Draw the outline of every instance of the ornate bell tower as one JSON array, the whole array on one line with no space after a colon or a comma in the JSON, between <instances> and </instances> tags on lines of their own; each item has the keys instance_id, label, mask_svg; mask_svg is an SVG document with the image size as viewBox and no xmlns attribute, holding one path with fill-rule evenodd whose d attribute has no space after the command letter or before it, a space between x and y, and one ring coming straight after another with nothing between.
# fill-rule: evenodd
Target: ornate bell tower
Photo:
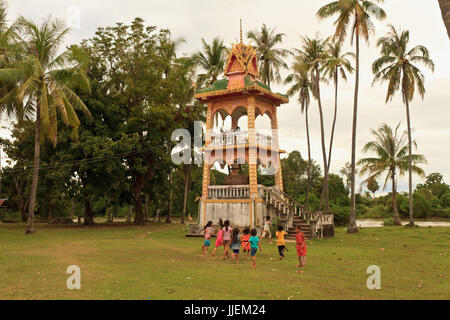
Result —
<instances>
[{"instance_id":1,"label":"ornate bell tower","mask_svg":"<svg viewBox=\"0 0 450 320\"><path fill-rule=\"evenodd\" d=\"M204 153L202 195L199 210L199 221L202 226L211 220L215 225L220 218L229 220L233 226L243 227L248 226L253 227L262 225L267 209L263 206L264 188L258 185L257 176L259 165L270 168L275 176L275 186L283 191L280 154L285 151L279 150L277 111L279 106L289 101L286 95L272 92L270 88L258 80L258 62L255 48L242 42L242 27L240 43L233 45L228 57L224 72L225 78L214 82L211 86L196 91L194 97L207 105L206 124L206 139ZM231 176L239 176L240 165L248 164L249 173L248 178L243 177L230 179L228 185L219 186L211 184L210 171L215 162L229 167ZM266 135L259 133L255 125L256 118L267 114L271 121L271 135ZM232 124L230 132L219 131L214 126L214 119L217 112L224 119L230 115ZM247 116L248 131L241 131L238 127L238 121L242 116Z\"/></svg>"}]
</instances>

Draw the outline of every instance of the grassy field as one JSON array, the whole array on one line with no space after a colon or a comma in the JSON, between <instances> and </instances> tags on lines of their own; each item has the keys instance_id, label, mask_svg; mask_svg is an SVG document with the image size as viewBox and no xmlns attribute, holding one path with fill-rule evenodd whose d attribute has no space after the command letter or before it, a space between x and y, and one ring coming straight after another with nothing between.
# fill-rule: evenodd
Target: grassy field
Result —
<instances>
[{"instance_id":1,"label":"grassy field","mask_svg":"<svg viewBox=\"0 0 450 320\"><path fill-rule=\"evenodd\" d=\"M195 299L412 299L450 299L450 228L420 228L390 227L362 229L358 234L348 235L343 228L338 228L334 239L311 241L308 246L308 263L304 274L295 274L297 261L294 243L288 243L287 259L283 261L277 260L277 249L275 243L271 246L263 242L263 252L257 255L257 269L251 269L249 261L242 257L239 265L231 261L222 261L221 257L205 257L200 254L202 238L184 238L186 230L176 225L158 225L142 227L53 227L42 224L37 226L37 233L31 236L24 236L25 225L0 223L0 299ZM369 265L378 265L381 269L381 290L368 290L366 284L367 277L366 270ZM81 290L67 290L66 285L68 265L78 265L81 269Z\"/></svg>"}]
</instances>

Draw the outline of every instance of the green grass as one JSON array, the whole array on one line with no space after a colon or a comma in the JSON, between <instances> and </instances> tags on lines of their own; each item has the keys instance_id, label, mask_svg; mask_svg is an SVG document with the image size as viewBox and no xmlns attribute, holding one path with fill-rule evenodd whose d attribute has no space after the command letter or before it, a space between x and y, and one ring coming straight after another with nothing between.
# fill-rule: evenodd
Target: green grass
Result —
<instances>
[{"instance_id":1,"label":"green grass","mask_svg":"<svg viewBox=\"0 0 450 320\"><path fill-rule=\"evenodd\" d=\"M38 224L36 235L24 236L25 225L21 224L0 224L0 299L237 299L450 299L450 285L450 228L422 228L390 227L363 229L357 234L348 235L342 227L337 229L335 238L309 242L307 267L304 274L295 274L297 261L294 243L288 243L287 259L283 261L278 261L276 244L270 246L263 241L263 252L257 255L257 269L251 269L248 259L242 257L239 265L231 261L222 261L221 257L203 257L200 253L202 238L184 238L186 230L176 225L158 225L142 227L54 227ZM81 269L81 290L67 290L66 285L66 270L69 265L78 265ZM366 286L367 275L366 270L369 265L378 265L381 269L381 290L368 290Z\"/></svg>"}]
</instances>

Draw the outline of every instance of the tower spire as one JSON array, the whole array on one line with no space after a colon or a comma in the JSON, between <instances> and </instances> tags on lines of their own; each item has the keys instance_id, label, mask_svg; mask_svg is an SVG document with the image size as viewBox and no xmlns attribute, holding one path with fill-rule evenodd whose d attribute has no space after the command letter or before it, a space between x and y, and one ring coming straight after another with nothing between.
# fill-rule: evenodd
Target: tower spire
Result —
<instances>
[{"instance_id":1,"label":"tower spire","mask_svg":"<svg viewBox=\"0 0 450 320\"><path fill-rule=\"evenodd\" d=\"M240 19L240 43L243 43L243 39L242 26L242 19Z\"/></svg>"}]
</instances>

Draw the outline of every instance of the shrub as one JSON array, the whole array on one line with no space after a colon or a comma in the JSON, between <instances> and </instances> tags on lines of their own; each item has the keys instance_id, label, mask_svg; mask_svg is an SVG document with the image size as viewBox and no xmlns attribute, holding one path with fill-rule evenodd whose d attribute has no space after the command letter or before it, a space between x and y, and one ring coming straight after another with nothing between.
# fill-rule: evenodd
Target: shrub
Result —
<instances>
[{"instance_id":1,"label":"shrub","mask_svg":"<svg viewBox=\"0 0 450 320\"><path fill-rule=\"evenodd\" d=\"M388 219L384 219L383 224L385 226L392 226L396 223L394 223L394 219L392 218L386 218Z\"/></svg>"},{"instance_id":2,"label":"shrub","mask_svg":"<svg viewBox=\"0 0 450 320\"><path fill-rule=\"evenodd\" d=\"M441 206L444 208L450 208L450 192L446 192L448 193L443 194L440 199Z\"/></svg>"},{"instance_id":3,"label":"shrub","mask_svg":"<svg viewBox=\"0 0 450 320\"><path fill-rule=\"evenodd\" d=\"M350 207L346 206L346 207L337 206L333 204L330 208L331 211L334 212L334 222L336 226L341 226L348 225L350 218Z\"/></svg>"}]
</instances>

